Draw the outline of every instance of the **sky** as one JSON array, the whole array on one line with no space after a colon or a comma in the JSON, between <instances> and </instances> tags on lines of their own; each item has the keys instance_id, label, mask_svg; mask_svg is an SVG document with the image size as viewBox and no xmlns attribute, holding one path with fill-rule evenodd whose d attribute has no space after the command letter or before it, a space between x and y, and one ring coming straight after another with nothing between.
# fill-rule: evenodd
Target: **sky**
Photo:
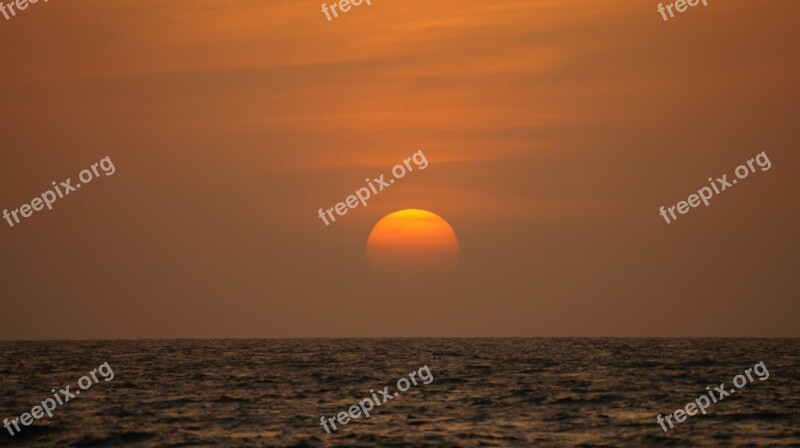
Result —
<instances>
[{"instance_id":1,"label":"sky","mask_svg":"<svg viewBox=\"0 0 800 448\"><path fill-rule=\"evenodd\" d=\"M653 0L520 0L474 1L372 0L328 22L318 3L303 0L159 1L53 0L32 5L8 21L0 15L0 209L13 210L108 156L117 169L12 227L0 220L0 339L395 337L717 337L798 337L800 316L798 146L800 44L795 21L800 5L796 0L708 2L664 22ZM432 278L375 276L367 262L366 241L374 225L388 214L405 209L426 209L444 218L457 234L460 250L456 271ZM329 208L419 150L429 162L327 227L317 216L318 208ZM764 151L772 164L667 225L658 208L672 206L752 158Z\"/></svg>"}]
</instances>

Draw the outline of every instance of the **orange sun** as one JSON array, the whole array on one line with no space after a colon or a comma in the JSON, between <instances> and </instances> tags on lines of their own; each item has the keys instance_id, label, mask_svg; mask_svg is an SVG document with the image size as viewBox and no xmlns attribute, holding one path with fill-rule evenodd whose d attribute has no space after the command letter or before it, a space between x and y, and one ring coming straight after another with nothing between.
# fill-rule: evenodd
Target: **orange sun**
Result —
<instances>
[{"instance_id":1,"label":"orange sun","mask_svg":"<svg viewBox=\"0 0 800 448\"><path fill-rule=\"evenodd\" d=\"M454 269L458 259L459 245L455 232L447 222L436 214L424 210L408 209L389 214L379 221L372 230L367 241L367 254L369 263L378 273L389 274L425 273L438 274L450 272Z\"/></svg>"}]
</instances>

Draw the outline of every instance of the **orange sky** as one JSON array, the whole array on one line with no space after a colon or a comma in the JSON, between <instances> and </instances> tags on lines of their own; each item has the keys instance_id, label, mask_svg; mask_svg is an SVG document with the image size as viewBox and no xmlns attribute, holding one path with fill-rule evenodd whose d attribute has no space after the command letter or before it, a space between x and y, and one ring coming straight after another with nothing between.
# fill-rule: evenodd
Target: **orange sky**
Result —
<instances>
[{"instance_id":1,"label":"orange sky","mask_svg":"<svg viewBox=\"0 0 800 448\"><path fill-rule=\"evenodd\" d=\"M799 336L797 174L800 162L797 118L800 41L794 24L800 4L793 0L711 2L664 23L652 1L536 0L459 1L373 0L328 23L317 2L278 0L195 1L187 2L56 0L31 6L9 21L0 18L0 90L0 208L13 209L107 155L118 171L14 227L1 228L0 339L187 337L447 336ZM386 214L406 208L427 209L445 218L457 232L461 250L459 272L432 284L417 285L413 278L388 284L369 275L364 246L372 226ZM668 226L657 213L660 205L670 206L764 150L774 165ZM431 163L326 228L315 215L420 149Z\"/></svg>"}]
</instances>

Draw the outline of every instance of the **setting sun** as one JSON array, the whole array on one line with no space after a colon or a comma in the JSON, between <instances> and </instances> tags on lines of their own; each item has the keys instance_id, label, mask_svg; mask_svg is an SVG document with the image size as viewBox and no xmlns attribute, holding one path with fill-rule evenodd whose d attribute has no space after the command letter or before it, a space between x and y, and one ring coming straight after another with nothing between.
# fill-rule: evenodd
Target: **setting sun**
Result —
<instances>
[{"instance_id":1,"label":"setting sun","mask_svg":"<svg viewBox=\"0 0 800 448\"><path fill-rule=\"evenodd\" d=\"M457 263L459 248L458 240L452 228L444 219L433 213L424 210L408 209L389 214L378 222L371 231L367 243L367 254L370 265L378 272L389 274L413 271L418 272L441 273L452 271Z\"/></svg>"}]
</instances>

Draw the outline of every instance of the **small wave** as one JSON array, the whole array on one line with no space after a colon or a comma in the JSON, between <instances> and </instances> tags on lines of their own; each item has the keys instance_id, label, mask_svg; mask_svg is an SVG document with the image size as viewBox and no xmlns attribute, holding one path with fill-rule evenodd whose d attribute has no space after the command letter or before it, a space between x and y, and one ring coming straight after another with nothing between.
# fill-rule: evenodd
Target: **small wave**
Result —
<instances>
[{"instance_id":1,"label":"small wave","mask_svg":"<svg viewBox=\"0 0 800 448\"><path fill-rule=\"evenodd\" d=\"M127 431L125 432L112 434L105 437L96 437L88 436L81 439L72 444L71 446L77 447L113 446L131 444L136 444L157 437L157 435L152 433L135 431Z\"/></svg>"}]
</instances>

